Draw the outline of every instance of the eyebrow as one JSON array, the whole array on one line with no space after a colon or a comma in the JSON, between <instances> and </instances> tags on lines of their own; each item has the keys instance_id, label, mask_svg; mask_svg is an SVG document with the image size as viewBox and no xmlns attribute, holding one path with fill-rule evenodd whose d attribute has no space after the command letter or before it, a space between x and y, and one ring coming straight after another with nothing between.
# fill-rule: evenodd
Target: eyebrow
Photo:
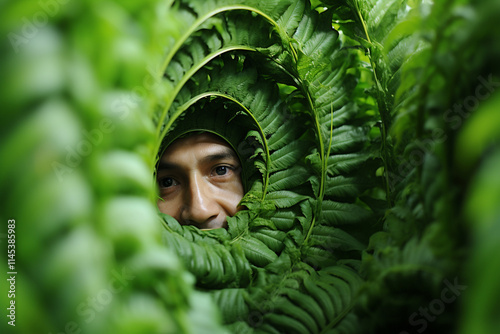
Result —
<instances>
[{"instance_id":1,"label":"eyebrow","mask_svg":"<svg viewBox=\"0 0 500 334\"><path fill-rule=\"evenodd\" d=\"M201 164L209 163L221 160L228 159L232 159L236 160L240 164L241 164L237 156L232 149L228 148L224 148L221 152L218 152L204 156L200 161ZM160 161L157 169L158 171L163 170L171 170L182 169L182 167L175 163Z\"/></svg>"},{"instance_id":2,"label":"eyebrow","mask_svg":"<svg viewBox=\"0 0 500 334\"><path fill-rule=\"evenodd\" d=\"M228 149L223 152L218 153L210 154L206 156L201 159L201 163L208 163L220 160L229 159L234 159L238 161L239 163L239 160L233 152L229 149Z\"/></svg>"},{"instance_id":3,"label":"eyebrow","mask_svg":"<svg viewBox=\"0 0 500 334\"><path fill-rule=\"evenodd\" d=\"M160 162L157 169L158 171L163 170L171 170L180 169L182 168L178 165L174 163L162 162Z\"/></svg>"}]
</instances>

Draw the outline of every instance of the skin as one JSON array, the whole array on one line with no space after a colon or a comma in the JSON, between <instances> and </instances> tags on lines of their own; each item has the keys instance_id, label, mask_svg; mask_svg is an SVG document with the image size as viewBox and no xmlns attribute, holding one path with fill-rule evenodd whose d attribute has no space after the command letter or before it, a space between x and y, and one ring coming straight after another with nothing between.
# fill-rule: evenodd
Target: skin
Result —
<instances>
[{"instance_id":1,"label":"skin","mask_svg":"<svg viewBox=\"0 0 500 334\"><path fill-rule=\"evenodd\" d=\"M227 227L226 216L232 216L240 209L238 205L244 194L241 178L241 165L235 152L226 142L217 136L209 133L201 133L178 139L171 144L165 151L160 160L157 173L157 179L161 198L157 203L160 211L173 217L183 225L194 225L201 229L211 229Z\"/></svg>"}]
</instances>

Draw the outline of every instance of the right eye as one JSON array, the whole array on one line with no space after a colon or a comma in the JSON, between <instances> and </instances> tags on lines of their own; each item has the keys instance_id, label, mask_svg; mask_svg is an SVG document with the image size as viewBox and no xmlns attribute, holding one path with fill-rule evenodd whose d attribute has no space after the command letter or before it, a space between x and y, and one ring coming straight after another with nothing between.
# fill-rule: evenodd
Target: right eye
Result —
<instances>
[{"instance_id":1,"label":"right eye","mask_svg":"<svg viewBox=\"0 0 500 334\"><path fill-rule=\"evenodd\" d=\"M165 177L161 179L160 179L158 183L161 188L168 188L178 184L173 178L169 177Z\"/></svg>"}]
</instances>

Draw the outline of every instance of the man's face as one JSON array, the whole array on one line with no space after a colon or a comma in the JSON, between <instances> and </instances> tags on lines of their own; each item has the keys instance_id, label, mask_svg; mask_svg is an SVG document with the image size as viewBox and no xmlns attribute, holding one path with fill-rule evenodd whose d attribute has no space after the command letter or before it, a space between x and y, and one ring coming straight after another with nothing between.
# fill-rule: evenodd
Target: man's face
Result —
<instances>
[{"instance_id":1,"label":"man's face","mask_svg":"<svg viewBox=\"0 0 500 334\"><path fill-rule=\"evenodd\" d=\"M239 210L238 205L244 194L240 175L241 169L239 160L235 152L226 142L215 135L207 133L202 133L179 139L173 142L165 151L160 160L157 173L157 178L161 199L157 201L160 211L173 217L184 225L194 225L201 229L213 229L227 226L226 216L232 216Z\"/></svg>"}]
</instances>

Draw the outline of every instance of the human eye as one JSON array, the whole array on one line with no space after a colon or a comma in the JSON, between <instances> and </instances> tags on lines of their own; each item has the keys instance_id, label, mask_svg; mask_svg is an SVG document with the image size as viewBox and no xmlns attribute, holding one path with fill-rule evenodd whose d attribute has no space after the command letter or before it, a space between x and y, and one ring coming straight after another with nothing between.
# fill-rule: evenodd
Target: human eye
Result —
<instances>
[{"instance_id":1,"label":"human eye","mask_svg":"<svg viewBox=\"0 0 500 334\"><path fill-rule=\"evenodd\" d=\"M236 167L228 164L220 164L222 165L217 165L213 167L210 176L215 177L217 179L224 180L227 178L231 177L236 171Z\"/></svg>"},{"instance_id":2,"label":"human eye","mask_svg":"<svg viewBox=\"0 0 500 334\"><path fill-rule=\"evenodd\" d=\"M229 167L227 166L217 166L214 170L214 171L216 175L220 176L227 175L225 174L229 173Z\"/></svg>"},{"instance_id":3,"label":"human eye","mask_svg":"<svg viewBox=\"0 0 500 334\"><path fill-rule=\"evenodd\" d=\"M174 178L170 177L163 177L158 180L158 184L160 188L170 188L176 185L178 185L178 183Z\"/></svg>"}]
</instances>

